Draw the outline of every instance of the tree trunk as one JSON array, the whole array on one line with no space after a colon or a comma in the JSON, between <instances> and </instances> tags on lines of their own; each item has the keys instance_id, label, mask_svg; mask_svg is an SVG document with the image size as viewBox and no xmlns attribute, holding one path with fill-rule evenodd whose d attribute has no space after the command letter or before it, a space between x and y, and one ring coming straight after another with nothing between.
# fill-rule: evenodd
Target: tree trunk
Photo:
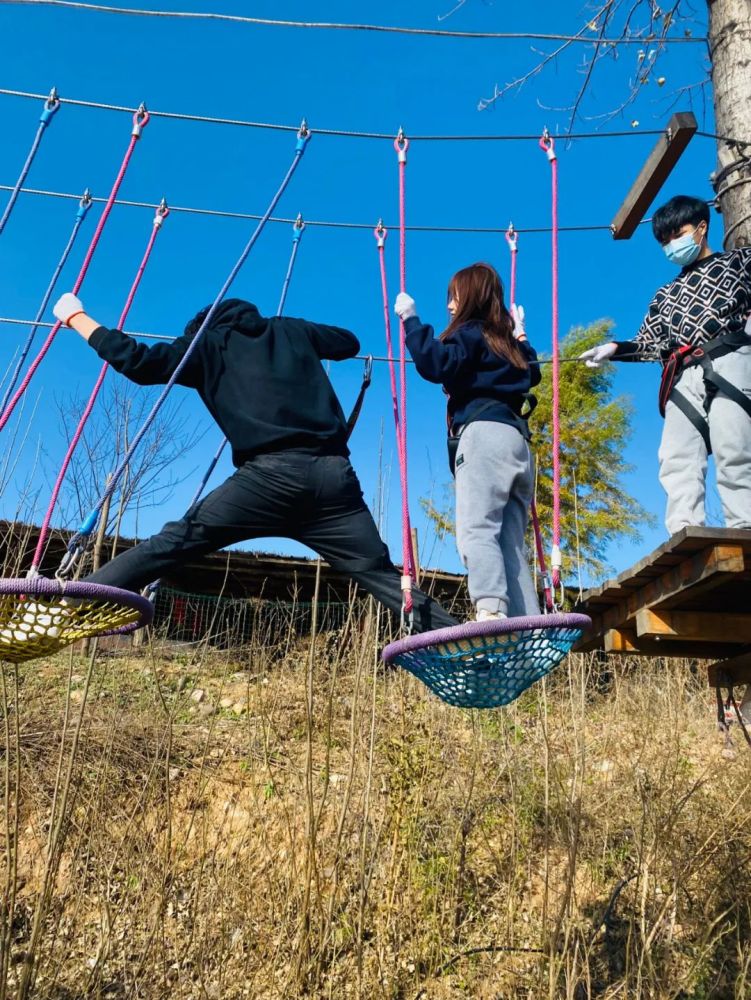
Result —
<instances>
[{"instance_id":1,"label":"tree trunk","mask_svg":"<svg viewBox=\"0 0 751 1000\"><path fill-rule=\"evenodd\" d=\"M708 0L711 71L717 134L748 141L751 133L751 0ZM751 146L718 141L718 168L712 179L720 210L723 216L725 235L723 243L725 250L751 244Z\"/></svg>"}]
</instances>

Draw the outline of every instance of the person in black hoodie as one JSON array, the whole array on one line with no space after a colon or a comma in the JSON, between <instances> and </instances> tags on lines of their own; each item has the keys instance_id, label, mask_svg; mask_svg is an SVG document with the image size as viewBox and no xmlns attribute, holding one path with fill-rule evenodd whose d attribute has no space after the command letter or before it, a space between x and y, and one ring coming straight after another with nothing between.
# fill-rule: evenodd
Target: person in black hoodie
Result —
<instances>
[{"instance_id":1,"label":"person in black hoodie","mask_svg":"<svg viewBox=\"0 0 751 1000\"><path fill-rule=\"evenodd\" d=\"M526 339L521 306L512 316L505 307L501 279L492 266L480 262L456 272L448 287L448 309L452 322L436 340L432 327L420 323L413 298L403 292L397 296L395 310L405 324L406 342L419 374L428 381L441 384L448 397L449 441L457 444L455 456L457 548L468 573L468 590L479 620L540 614L540 606L525 551L524 539L533 492L534 477L527 425L521 414L526 393L541 380L536 353Z\"/></svg>"},{"instance_id":2,"label":"person in black hoodie","mask_svg":"<svg viewBox=\"0 0 751 1000\"><path fill-rule=\"evenodd\" d=\"M137 591L155 579L173 573L191 559L242 541L263 536L288 537L307 545L323 557L333 569L345 573L397 615L402 607L401 579L378 532L349 459L347 420L320 361L349 359L359 353L359 341L349 330L285 317L263 318L252 303L230 298L219 305L179 375L179 384L196 390L231 445L236 472L177 521L170 522L149 539L122 554L87 578L91 582ZM82 302L68 292L53 307L56 317L80 334L115 370L141 386L168 382L210 310L206 308L187 324L183 337L149 347L116 329L107 329L86 314ZM456 621L428 596L413 587L415 632L455 625Z\"/></svg>"}]
</instances>

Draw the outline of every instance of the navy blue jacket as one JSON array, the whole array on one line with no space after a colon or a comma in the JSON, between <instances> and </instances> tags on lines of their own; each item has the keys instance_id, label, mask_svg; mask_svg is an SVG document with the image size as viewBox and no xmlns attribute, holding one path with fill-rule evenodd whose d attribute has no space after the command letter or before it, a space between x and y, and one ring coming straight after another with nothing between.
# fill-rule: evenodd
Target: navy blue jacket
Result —
<instances>
[{"instance_id":1,"label":"navy blue jacket","mask_svg":"<svg viewBox=\"0 0 751 1000\"><path fill-rule=\"evenodd\" d=\"M419 374L427 380L442 385L448 396L448 413L451 426L456 428L465 423L478 409L489 401L495 401L495 405L483 409L481 419L518 426L524 396L541 378L536 352L526 340L517 342L530 363L528 369L520 369L491 350L483 334L481 325L475 322L463 325L445 341L436 340L432 326L422 324L417 316L405 321L406 342Z\"/></svg>"},{"instance_id":2,"label":"navy blue jacket","mask_svg":"<svg viewBox=\"0 0 751 1000\"><path fill-rule=\"evenodd\" d=\"M320 360L343 360L359 353L359 339L345 329L285 317L263 318L252 303L230 298L220 305L180 375L179 384L195 389L231 444L236 467L258 454L284 450L300 450L315 454L348 455L346 419ZM89 338L90 346L117 371L139 385L166 384L191 342L195 324L189 324L185 335L170 343L161 343L150 347L119 331L99 327Z\"/></svg>"}]
</instances>

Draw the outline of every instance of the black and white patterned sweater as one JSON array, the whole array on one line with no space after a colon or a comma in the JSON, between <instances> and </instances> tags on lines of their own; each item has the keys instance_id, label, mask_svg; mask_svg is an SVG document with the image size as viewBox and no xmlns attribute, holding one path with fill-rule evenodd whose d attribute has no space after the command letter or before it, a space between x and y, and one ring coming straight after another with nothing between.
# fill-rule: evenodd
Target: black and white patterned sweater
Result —
<instances>
[{"instance_id":1,"label":"black and white patterned sweater","mask_svg":"<svg viewBox=\"0 0 751 1000\"><path fill-rule=\"evenodd\" d=\"M662 360L682 346L697 346L722 335L743 332L751 310L751 246L726 252L713 254L684 268L676 278L658 290L649 306L646 316L635 338L619 342L613 359L623 361Z\"/></svg>"}]
</instances>

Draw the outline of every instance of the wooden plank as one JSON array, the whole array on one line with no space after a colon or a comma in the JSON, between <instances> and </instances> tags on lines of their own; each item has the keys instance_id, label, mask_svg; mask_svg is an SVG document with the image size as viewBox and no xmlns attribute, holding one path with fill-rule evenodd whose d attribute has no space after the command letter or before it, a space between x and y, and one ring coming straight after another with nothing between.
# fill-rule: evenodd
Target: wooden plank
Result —
<instances>
[{"instance_id":1,"label":"wooden plank","mask_svg":"<svg viewBox=\"0 0 751 1000\"><path fill-rule=\"evenodd\" d=\"M691 112L674 113L669 122L664 135L660 137L614 218L611 227L614 239L619 240L627 239L631 237L684 151L698 127L695 117Z\"/></svg>"},{"instance_id":2,"label":"wooden plank","mask_svg":"<svg viewBox=\"0 0 751 1000\"><path fill-rule=\"evenodd\" d=\"M638 637L635 630L627 629L608 629L603 636L603 647L608 654L639 655L670 658L705 659L715 660L720 651L717 644L692 641L686 642L675 641L665 642L655 639ZM732 652L740 651L742 647L738 646Z\"/></svg>"},{"instance_id":3,"label":"wooden plank","mask_svg":"<svg viewBox=\"0 0 751 1000\"><path fill-rule=\"evenodd\" d=\"M732 578L734 574L744 573L745 566L743 546L734 544L710 546L681 563L604 612L602 618L604 628L616 628L635 616L641 608L668 608L689 590L693 598L705 593Z\"/></svg>"},{"instance_id":4,"label":"wooden plank","mask_svg":"<svg viewBox=\"0 0 751 1000\"><path fill-rule=\"evenodd\" d=\"M732 658L723 660L709 665L708 672L708 681L711 687L715 687L718 671L728 675L734 684L751 683L751 651L747 651Z\"/></svg>"},{"instance_id":5,"label":"wooden plank","mask_svg":"<svg viewBox=\"0 0 751 1000\"><path fill-rule=\"evenodd\" d=\"M706 642L729 643L751 643L751 615L743 614L684 611L656 611L643 608L636 613L636 633L641 638L660 638L671 642L675 640L697 640Z\"/></svg>"},{"instance_id":6,"label":"wooden plank","mask_svg":"<svg viewBox=\"0 0 751 1000\"><path fill-rule=\"evenodd\" d=\"M739 529L712 528L691 526L682 529L640 561L617 576L585 592L581 606L583 610L592 601L598 603L617 603L625 596L624 591L639 589L653 578L661 575L674 565L684 561L686 555L701 551L711 544L739 544L751 560L751 532Z\"/></svg>"}]
</instances>

